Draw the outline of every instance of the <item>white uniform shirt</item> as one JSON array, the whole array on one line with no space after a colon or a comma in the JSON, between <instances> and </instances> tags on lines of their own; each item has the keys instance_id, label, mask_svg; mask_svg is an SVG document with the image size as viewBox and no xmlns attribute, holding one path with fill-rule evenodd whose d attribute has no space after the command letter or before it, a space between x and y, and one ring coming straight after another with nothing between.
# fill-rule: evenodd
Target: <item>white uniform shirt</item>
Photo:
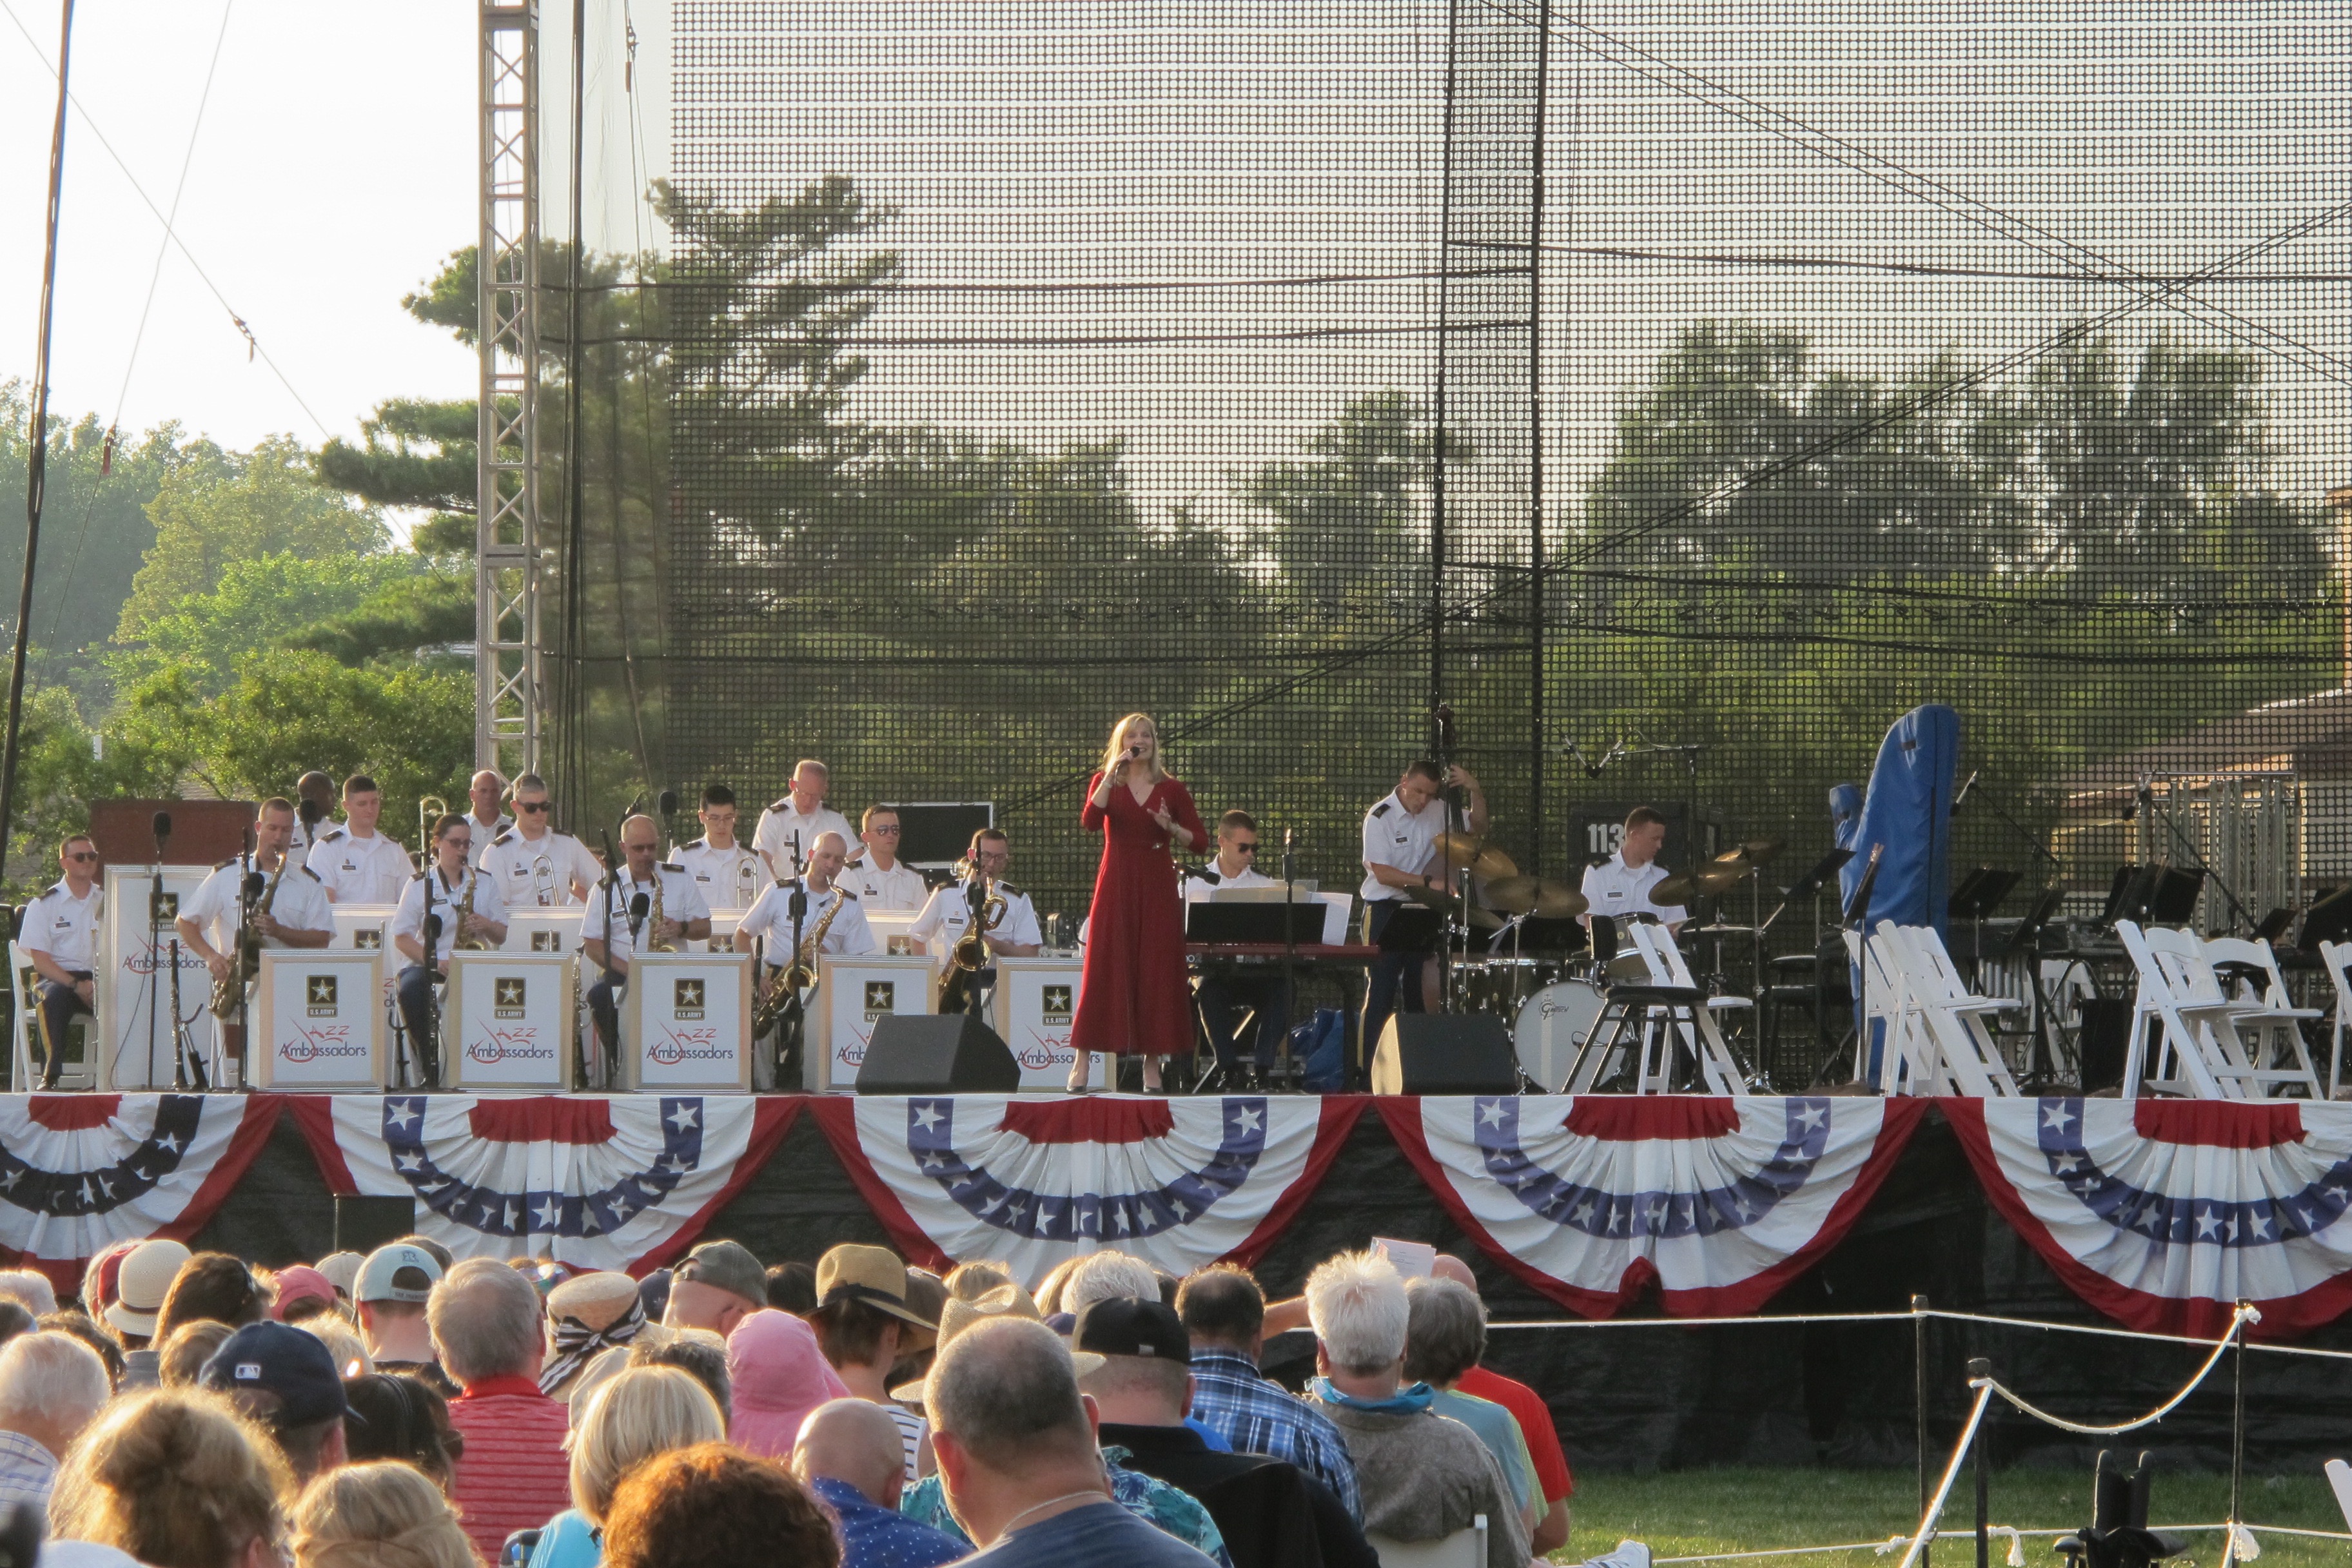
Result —
<instances>
[{"instance_id":1,"label":"white uniform shirt","mask_svg":"<svg viewBox=\"0 0 2352 1568\"><path fill-rule=\"evenodd\" d=\"M857 896L837 886L823 893L810 893L800 930L804 942L836 902L843 906L826 931L819 952L838 956L869 956L878 952L878 946ZM738 940L746 943L751 937L763 937L767 962L780 965L793 948L793 928L790 909L793 883L771 885L752 906L738 927Z\"/></svg>"},{"instance_id":2,"label":"white uniform shirt","mask_svg":"<svg viewBox=\"0 0 2352 1568\"><path fill-rule=\"evenodd\" d=\"M474 886L473 913L479 918L504 924L508 914L496 881L470 869L450 887L437 865L426 875L413 876L401 894L390 931L395 939L404 936L423 942L426 894L430 892L434 911L442 921L433 961L437 964L448 959L458 935L457 927L469 886ZM403 964L410 962L404 953L399 957Z\"/></svg>"},{"instance_id":3,"label":"white uniform shirt","mask_svg":"<svg viewBox=\"0 0 2352 1568\"><path fill-rule=\"evenodd\" d=\"M778 880L797 876L822 833L838 833L846 847L853 850L860 842L846 818L839 813L821 805L814 812L803 815L788 795L762 810L755 830L752 846L768 859ZM796 835L799 860L793 858Z\"/></svg>"},{"instance_id":4,"label":"white uniform shirt","mask_svg":"<svg viewBox=\"0 0 2352 1568\"><path fill-rule=\"evenodd\" d=\"M1677 924L1688 919L1684 907L1654 905L1648 898L1649 889L1670 875L1654 858L1638 868L1627 868L1620 851L1602 864L1586 868L1580 889L1589 902L1591 914L1609 916L1619 922L1630 916L1648 914L1667 924Z\"/></svg>"},{"instance_id":5,"label":"white uniform shirt","mask_svg":"<svg viewBox=\"0 0 2352 1568\"><path fill-rule=\"evenodd\" d=\"M1264 875L1250 867L1230 877L1215 872L1213 861L1186 878L1181 891L1186 902L1210 900L1216 889L1247 888L1277 885L1279 880Z\"/></svg>"},{"instance_id":6,"label":"white uniform shirt","mask_svg":"<svg viewBox=\"0 0 2352 1568\"><path fill-rule=\"evenodd\" d=\"M239 921L240 889L249 866L241 857L221 863L207 878L194 895L180 905L179 917L192 921L216 951L226 952L233 948ZM305 867L289 864L268 910L281 925L295 929L332 933L334 927L331 907L318 877ZM291 945L279 939L264 937L263 948L282 949ZM272 873L263 873L265 891ZM260 896L257 896L256 913L261 912Z\"/></svg>"},{"instance_id":7,"label":"white uniform shirt","mask_svg":"<svg viewBox=\"0 0 2352 1568\"><path fill-rule=\"evenodd\" d=\"M505 907L510 910L541 907L573 907L581 902L570 890L574 877L593 891L605 870L592 853L574 837L551 830L533 842L516 831L502 832L477 858L476 865L489 874L499 889ZM543 858L548 862L543 870L537 863Z\"/></svg>"},{"instance_id":8,"label":"white uniform shirt","mask_svg":"<svg viewBox=\"0 0 2352 1568\"><path fill-rule=\"evenodd\" d=\"M934 962L944 963L953 943L962 935L971 919L964 884L957 881L934 889L909 930L910 936L924 942ZM1000 880L991 889L1005 900L1006 908L990 937L1010 942L1043 946L1042 930L1030 898Z\"/></svg>"},{"instance_id":9,"label":"white uniform shirt","mask_svg":"<svg viewBox=\"0 0 2352 1568\"><path fill-rule=\"evenodd\" d=\"M1431 858L1435 838L1447 826L1448 808L1442 796L1434 795L1419 813L1408 813L1394 790L1368 811L1362 824L1362 859L1366 865L1382 864L1412 876L1424 870ZM1402 891L1381 882L1368 872L1360 892L1367 901L1396 900L1403 897Z\"/></svg>"},{"instance_id":10,"label":"white uniform shirt","mask_svg":"<svg viewBox=\"0 0 2352 1568\"><path fill-rule=\"evenodd\" d=\"M836 880L853 890L866 909L883 910L919 910L929 896L921 874L899 860L886 872L872 865L868 857L847 864Z\"/></svg>"},{"instance_id":11,"label":"white uniform shirt","mask_svg":"<svg viewBox=\"0 0 2352 1568\"><path fill-rule=\"evenodd\" d=\"M633 957L638 935L631 931L631 904L640 892L649 900L645 915L637 923L640 934L653 919L652 896L657 879L661 892L663 919L681 924L709 917L710 911L692 877L675 863L657 862L646 880L634 880L625 869L609 895L604 889L593 887L582 924L582 941L605 941L609 958L625 962ZM607 930L608 910L612 930Z\"/></svg>"},{"instance_id":12,"label":"white uniform shirt","mask_svg":"<svg viewBox=\"0 0 2352 1568\"><path fill-rule=\"evenodd\" d=\"M333 901L339 904L397 904L415 872L405 848L380 832L362 839L341 825L324 830L305 863L318 877Z\"/></svg>"},{"instance_id":13,"label":"white uniform shirt","mask_svg":"<svg viewBox=\"0 0 2352 1568\"><path fill-rule=\"evenodd\" d=\"M62 879L26 905L20 914L17 940L26 950L45 953L59 967L70 973L92 972L96 934L103 900L103 886L94 879L88 896L77 899Z\"/></svg>"},{"instance_id":14,"label":"white uniform shirt","mask_svg":"<svg viewBox=\"0 0 2352 1568\"><path fill-rule=\"evenodd\" d=\"M730 843L725 849L712 848L707 837L673 848L668 860L682 867L693 878L708 906L714 910L748 909L772 879L754 851L739 843Z\"/></svg>"},{"instance_id":15,"label":"white uniform shirt","mask_svg":"<svg viewBox=\"0 0 2352 1568\"><path fill-rule=\"evenodd\" d=\"M462 815L468 825L477 845L486 845L499 835L515 827L515 820L512 816L500 813L494 823L484 825L469 810Z\"/></svg>"}]
</instances>

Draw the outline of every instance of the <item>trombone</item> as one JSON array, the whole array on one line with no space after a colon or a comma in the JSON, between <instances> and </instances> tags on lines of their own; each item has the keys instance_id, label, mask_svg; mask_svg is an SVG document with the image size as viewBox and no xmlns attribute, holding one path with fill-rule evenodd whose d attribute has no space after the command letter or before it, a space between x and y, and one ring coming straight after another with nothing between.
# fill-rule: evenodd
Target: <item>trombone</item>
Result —
<instances>
[{"instance_id":1,"label":"trombone","mask_svg":"<svg viewBox=\"0 0 2352 1568\"><path fill-rule=\"evenodd\" d=\"M419 864L429 870L433 858L433 826L439 817L448 814L448 805L444 798L432 795L423 795L418 802L419 849Z\"/></svg>"}]
</instances>

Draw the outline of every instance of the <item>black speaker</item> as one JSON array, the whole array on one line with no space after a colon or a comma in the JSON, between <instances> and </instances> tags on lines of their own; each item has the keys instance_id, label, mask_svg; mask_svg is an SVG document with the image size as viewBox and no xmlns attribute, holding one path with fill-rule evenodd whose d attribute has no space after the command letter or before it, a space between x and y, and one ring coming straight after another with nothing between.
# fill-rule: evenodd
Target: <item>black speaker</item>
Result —
<instances>
[{"instance_id":1,"label":"black speaker","mask_svg":"<svg viewBox=\"0 0 2352 1568\"><path fill-rule=\"evenodd\" d=\"M884 1016L878 1019L856 1079L856 1092L862 1094L1011 1093L1020 1089L1021 1068L1004 1043L982 1019L967 1013L944 1016Z\"/></svg>"},{"instance_id":2,"label":"black speaker","mask_svg":"<svg viewBox=\"0 0 2352 1568\"><path fill-rule=\"evenodd\" d=\"M2077 1002L2080 1022L2077 1043L2081 1091L2087 1095L2116 1088L2122 1083L2130 1041L2134 1007L2131 999L2089 996Z\"/></svg>"},{"instance_id":3,"label":"black speaker","mask_svg":"<svg viewBox=\"0 0 2352 1568\"><path fill-rule=\"evenodd\" d=\"M1499 1016L1486 1015L1451 1016L1402 1013L1392 1014L1379 1041L1371 1071L1371 1089L1375 1094L1453 1095L1514 1093L1518 1084L1513 1041Z\"/></svg>"},{"instance_id":4,"label":"black speaker","mask_svg":"<svg viewBox=\"0 0 2352 1568\"><path fill-rule=\"evenodd\" d=\"M334 1250L365 1254L418 1230L413 1196L337 1195L334 1199L333 1237Z\"/></svg>"}]
</instances>

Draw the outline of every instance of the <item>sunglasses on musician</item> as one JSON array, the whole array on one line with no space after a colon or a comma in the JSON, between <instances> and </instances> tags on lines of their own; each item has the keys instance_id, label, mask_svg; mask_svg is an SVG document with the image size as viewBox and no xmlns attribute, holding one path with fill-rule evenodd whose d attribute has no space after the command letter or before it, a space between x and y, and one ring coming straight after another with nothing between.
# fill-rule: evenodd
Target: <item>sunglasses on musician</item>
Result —
<instances>
[{"instance_id":1,"label":"sunglasses on musician","mask_svg":"<svg viewBox=\"0 0 2352 1568\"><path fill-rule=\"evenodd\" d=\"M517 811L536 814L546 813L551 811L551 801L536 801L534 802L517 802L516 806Z\"/></svg>"}]
</instances>

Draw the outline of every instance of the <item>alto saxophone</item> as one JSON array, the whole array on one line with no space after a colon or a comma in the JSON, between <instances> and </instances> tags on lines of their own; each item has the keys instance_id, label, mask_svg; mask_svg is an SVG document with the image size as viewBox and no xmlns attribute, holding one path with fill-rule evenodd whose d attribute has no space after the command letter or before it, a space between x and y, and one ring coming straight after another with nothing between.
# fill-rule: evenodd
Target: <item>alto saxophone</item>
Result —
<instances>
[{"instance_id":1,"label":"alto saxophone","mask_svg":"<svg viewBox=\"0 0 2352 1568\"><path fill-rule=\"evenodd\" d=\"M835 900L758 1000L753 1015L751 1031L754 1039L766 1034L780 1022L794 996L817 984L815 958L831 925L849 899L837 889Z\"/></svg>"},{"instance_id":2,"label":"alto saxophone","mask_svg":"<svg viewBox=\"0 0 2352 1568\"><path fill-rule=\"evenodd\" d=\"M660 869L657 865L654 871L650 915L646 930L646 951L655 952L674 952L677 951L676 944L659 935L659 929L665 919L663 886Z\"/></svg>"},{"instance_id":3,"label":"alto saxophone","mask_svg":"<svg viewBox=\"0 0 2352 1568\"><path fill-rule=\"evenodd\" d=\"M938 1009L942 1016L967 1011L978 984L979 973L988 963L987 934L995 931L1002 923L1008 907L1007 900L991 888L977 904L973 917L950 951L950 971L940 990Z\"/></svg>"},{"instance_id":4,"label":"alto saxophone","mask_svg":"<svg viewBox=\"0 0 2352 1568\"><path fill-rule=\"evenodd\" d=\"M457 932L453 945L456 950L474 952L489 951L491 944L485 939L466 934L466 922L473 917L476 892L482 874L476 870L469 878L458 913Z\"/></svg>"},{"instance_id":5,"label":"alto saxophone","mask_svg":"<svg viewBox=\"0 0 2352 1568\"><path fill-rule=\"evenodd\" d=\"M214 980L209 1005L215 1016L226 1020L236 1016L246 986L258 975L260 964L261 938L248 919L244 927L227 975ZM290 861L290 850L281 853L279 866L272 875L257 912L264 916L272 913L275 897Z\"/></svg>"}]
</instances>

